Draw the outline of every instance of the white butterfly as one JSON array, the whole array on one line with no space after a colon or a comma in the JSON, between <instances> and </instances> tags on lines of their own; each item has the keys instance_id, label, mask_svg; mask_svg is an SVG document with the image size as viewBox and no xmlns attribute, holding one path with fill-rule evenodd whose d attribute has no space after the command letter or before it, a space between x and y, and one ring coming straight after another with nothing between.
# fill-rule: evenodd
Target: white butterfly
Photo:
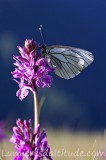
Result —
<instances>
[{"instance_id":1,"label":"white butterfly","mask_svg":"<svg viewBox=\"0 0 106 160\"><path fill-rule=\"evenodd\" d=\"M46 47L47 46L43 45L42 46L43 53L47 62L50 67L55 67L55 71L54 69L55 74L62 78L67 79L73 78L77 75L85 68L93 62L94 58L94 57L91 52L81 49L67 46L63 46L59 45L50 46ZM40 30L43 41L44 43L44 40L42 32L42 25L40 29Z\"/></svg>"}]
</instances>

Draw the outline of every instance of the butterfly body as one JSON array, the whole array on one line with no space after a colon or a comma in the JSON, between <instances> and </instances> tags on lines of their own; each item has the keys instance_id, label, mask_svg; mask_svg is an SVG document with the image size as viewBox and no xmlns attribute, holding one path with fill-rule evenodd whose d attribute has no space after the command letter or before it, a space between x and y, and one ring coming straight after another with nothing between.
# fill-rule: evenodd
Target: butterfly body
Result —
<instances>
[{"instance_id":1,"label":"butterfly body","mask_svg":"<svg viewBox=\"0 0 106 160\"><path fill-rule=\"evenodd\" d=\"M73 78L77 75L85 68L93 62L94 58L94 57L91 52L81 49L73 47L59 45L55 45L46 47L44 44L42 47L43 53L47 62L49 66L55 68L55 74L62 78L67 79Z\"/></svg>"}]
</instances>

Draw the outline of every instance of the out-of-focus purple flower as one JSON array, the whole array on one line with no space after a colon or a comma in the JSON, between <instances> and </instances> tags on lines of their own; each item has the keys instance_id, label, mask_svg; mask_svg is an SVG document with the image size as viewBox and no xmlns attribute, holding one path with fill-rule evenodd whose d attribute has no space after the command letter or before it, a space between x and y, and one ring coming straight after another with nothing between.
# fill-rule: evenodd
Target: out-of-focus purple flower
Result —
<instances>
[{"instance_id":1,"label":"out-of-focus purple flower","mask_svg":"<svg viewBox=\"0 0 106 160\"><path fill-rule=\"evenodd\" d=\"M20 56L14 56L13 58L15 61L14 65L16 66L15 70L12 72L14 79L19 85L19 89L16 94L20 99L21 100L22 100L27 96L29 92L28 89L30 89L33 93L36 89L36 87L44 88L45 87L50 87L53 81L52 76L48 75L48 72L52 72L54 69L49 67L46 62L45 58L42 55L42 53L40 53L41 47L40 45L32 40L29 39L25 41L25 44L23 48L19 46L18 47L20 54ZM21 80L18 81L16 80L17 78Z\"/></svg>"},{"instance_id":2,"label":"out-of-focus purple flower","mask_svg":"<svg viewBox=\"0 0 106 160\"><path fill-rule=\"evenodd\" d=\"M0 124L0 142L5 138L4 127L5 127L5 123L1 121Z\"/></svg>"},{"instance_id":3,"label":"out-of-focus purple flower","mask_svg":"<svg viewBox=\"0 0 106 160\"><path fill-rule=\"evenodd\" d=\"M50 155L50 148L48 144L46 133L44 128L40 134L40 127L39 123L36 129L35 133L33 133L33 129L31 127L31 120L27 121L26 120L22 121L23 120L19 119L16 121L17 127L13 127L13 131L14 133L10 140L14 145L15 143L15 147L18 153L15 158L15 160L23 160L24 155L28 160L43 160L44 157L50 160L52 160L52 159Z\"/></svg>"}]
</instances>

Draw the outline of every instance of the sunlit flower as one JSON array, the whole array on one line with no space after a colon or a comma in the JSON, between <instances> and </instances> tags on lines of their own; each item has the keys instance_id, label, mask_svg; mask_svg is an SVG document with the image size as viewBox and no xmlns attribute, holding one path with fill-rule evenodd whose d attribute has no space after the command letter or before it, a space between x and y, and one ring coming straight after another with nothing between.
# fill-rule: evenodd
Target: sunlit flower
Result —
<instances>
[{"instance_id":1,"label":"sunlit flower","mask_svg":"<svg viewBox=\"0 0 106 160\"><path fill-rule=\"evenodd\" d=\"M15 61L14 65L16 66L15 71L12 72L14 79L19 85L19 89L16 94L20 99L21 100L22 100L27 96L29 92L28 90L31 90L33 93L36 89L36 87L44 88L45 87L50 87L53 81L52 76L48 75L48 72L52 72L53 70L53 68L50 68L47 64L45 59L40 52L41 50L41 46L37 43L32 40L29 39L25 41L25 44L23 48L19 46L18 47L19 51L21 55L19 56L14 56L13 58ZM17 79L18 77L19 81L15 79Z\"/></svg>"},{"instance_id":2,"label":"sunlit flower","mask_svg":"<svg viewBox=\"0 0 106 160\"><path fill-rule=\"evenodd\" d=\"M10 140L14 145L15 143L15 147L18 153L15 158L15 160L23 160L24 155L28 160L43 160L44 157L50 160L52 160L52 159L50 155L50 148L48 144L46 133L44 128L40 134L40 127L39 123L36 129L35 133L33 133L33 130L31 126L31 120L27 121L26 120L22 121L23 120L19 119L16 121L17 127L13 127L13 131L14 133Z\"/></svg>"}]
</instances>

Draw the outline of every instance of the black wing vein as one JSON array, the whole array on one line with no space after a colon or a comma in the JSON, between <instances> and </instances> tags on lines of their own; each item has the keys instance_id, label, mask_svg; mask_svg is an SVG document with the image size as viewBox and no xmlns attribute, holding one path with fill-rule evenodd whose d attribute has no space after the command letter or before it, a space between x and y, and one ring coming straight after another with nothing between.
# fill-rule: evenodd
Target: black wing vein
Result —
<instances>
[{"instance_id":1,"label":"black wing vein","mask_svg":"<svg viewBox=\"0 0 106 160\"><path fill-rule=\"evenodd\" d=\"M50 47L46 48L50 51L48 52L44 55L49 57L49 61L47 61L50 66L54 66L56 67L55 71L55 75L56 74L61 77L67 79L69 79L75 77L77 75L85 68L93 62L93 58L94 58L91 52L88 52L88 51L77 48L64 46L52 46Z\"/></svg>"}]
</instances>

